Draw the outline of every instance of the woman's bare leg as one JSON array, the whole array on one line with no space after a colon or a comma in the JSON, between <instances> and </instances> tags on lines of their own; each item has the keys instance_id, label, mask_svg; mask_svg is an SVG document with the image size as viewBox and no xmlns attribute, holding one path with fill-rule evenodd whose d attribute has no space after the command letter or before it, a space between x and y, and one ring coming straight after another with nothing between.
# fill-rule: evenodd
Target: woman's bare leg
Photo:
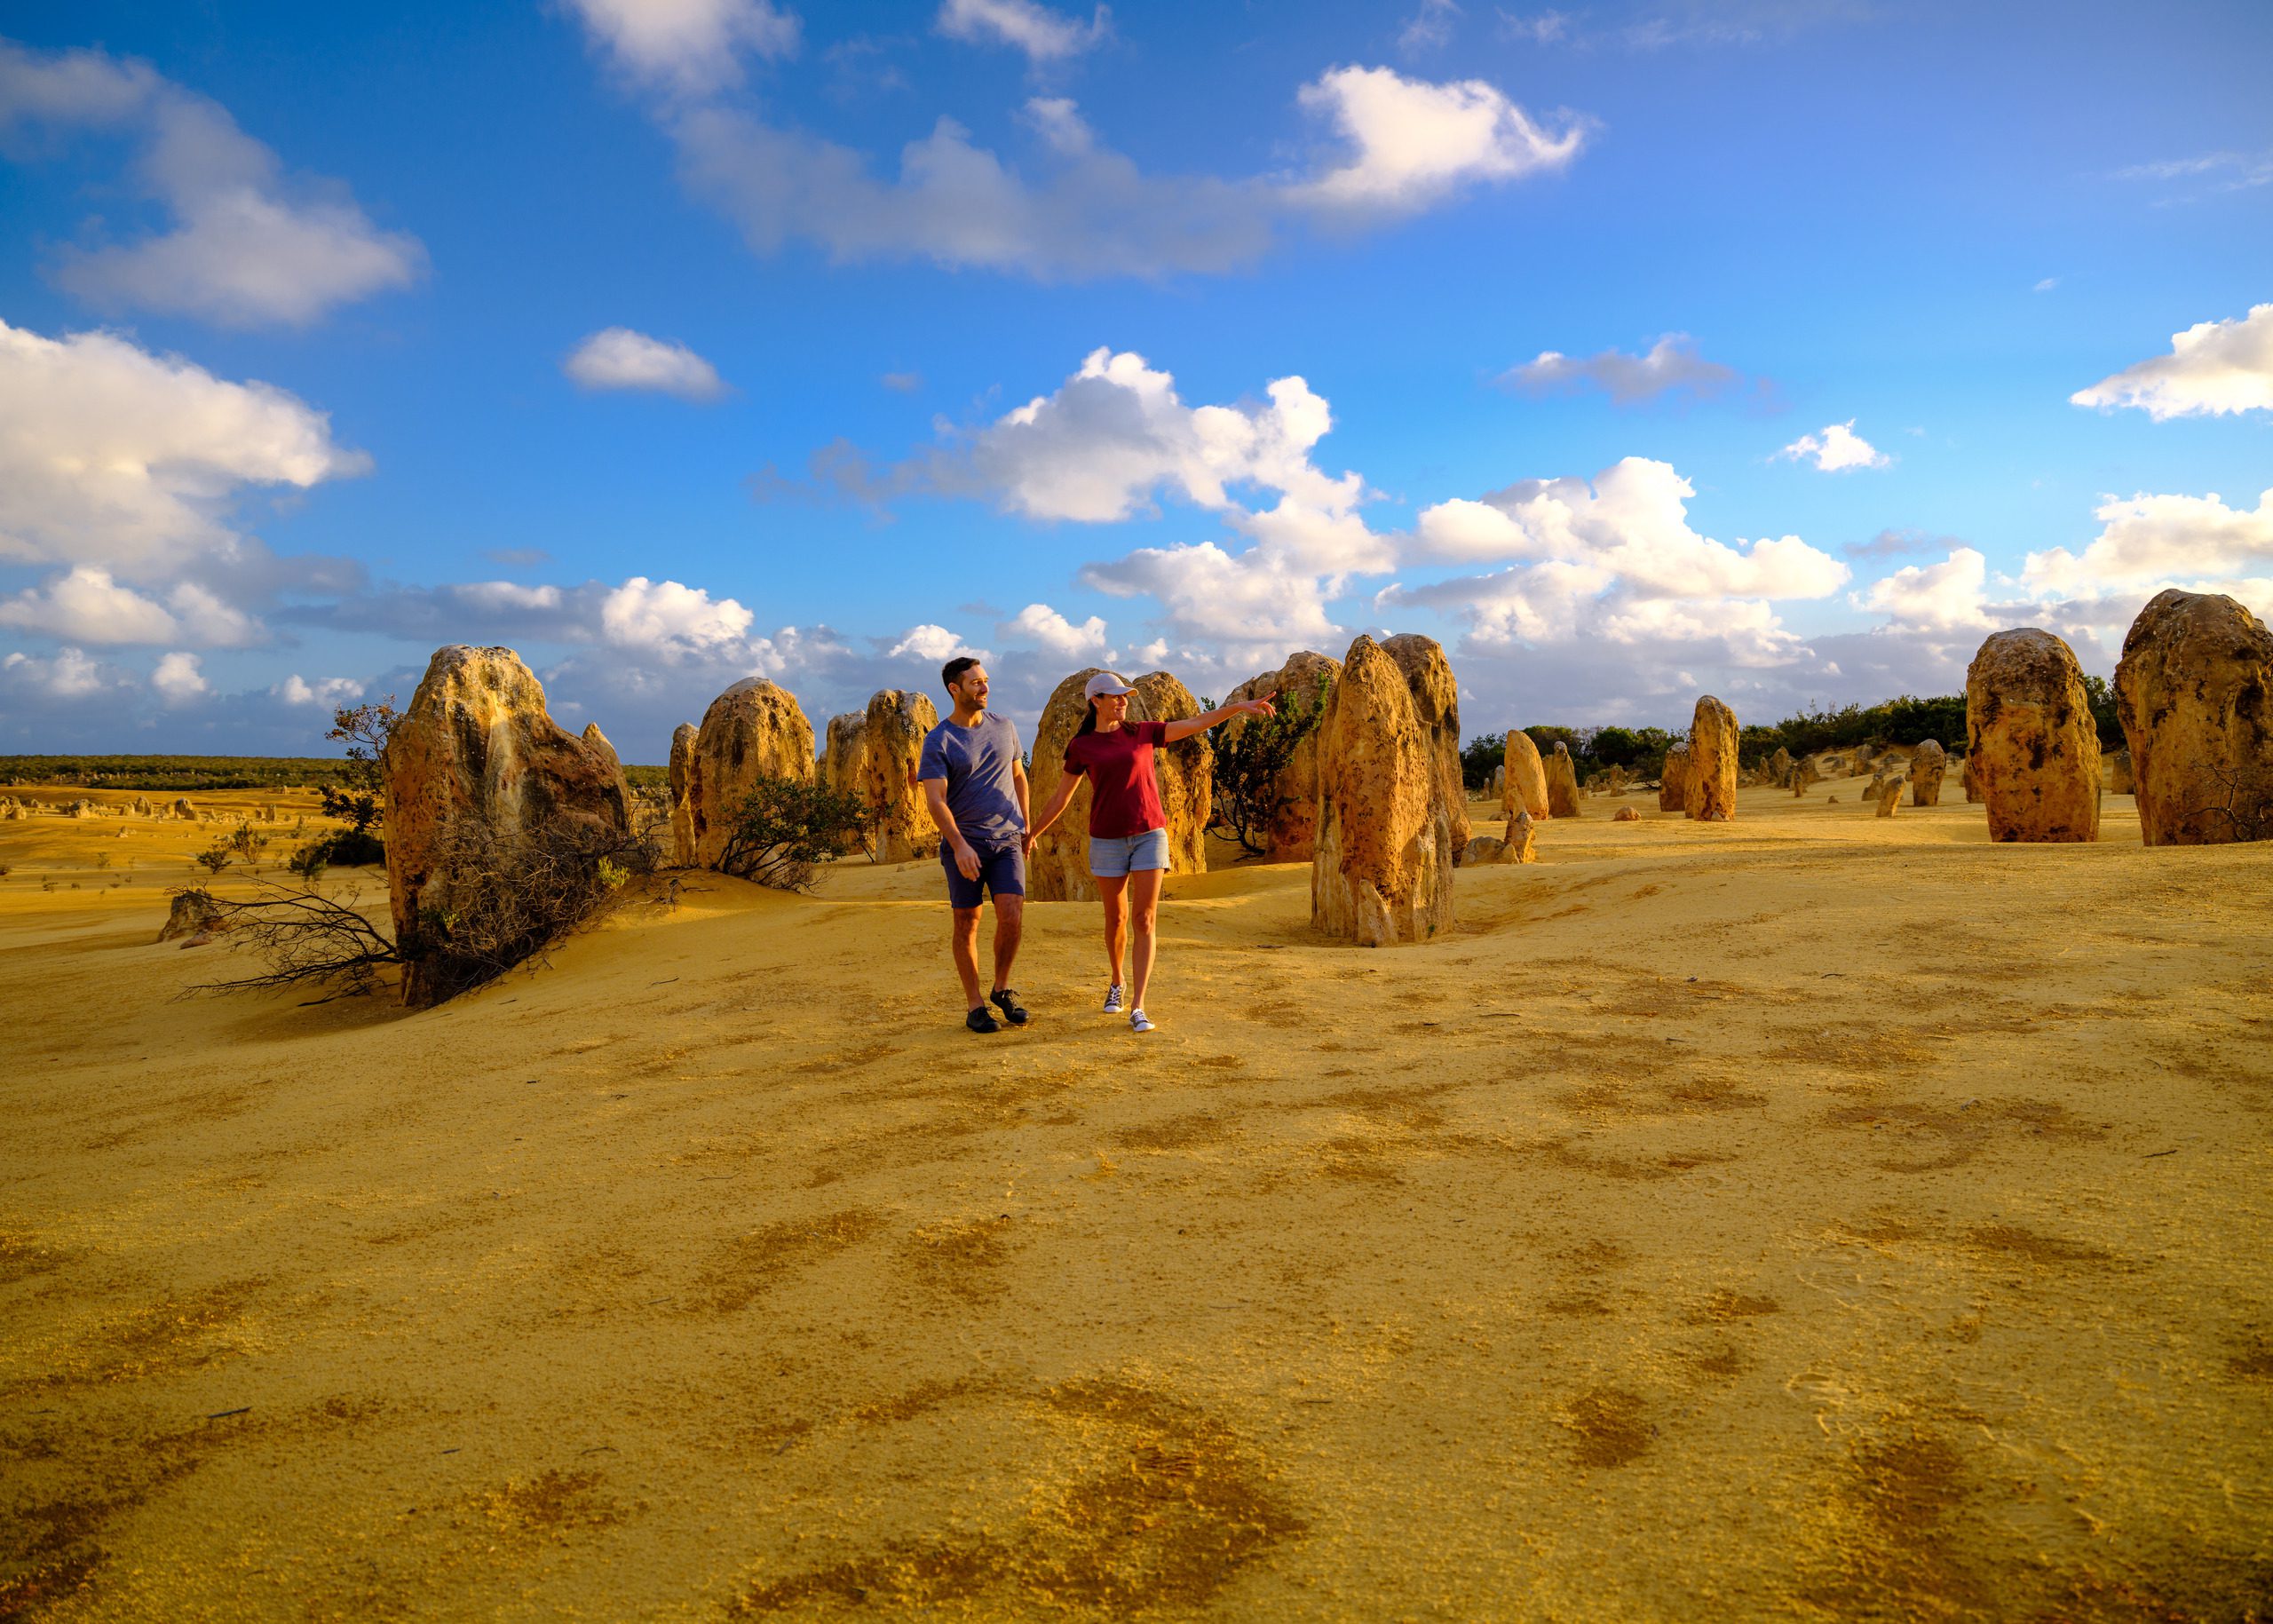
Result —
<instances>
[{"instance_id":1,"label":"woman's bare leg","mask_svg":"<svg viewBox=\"0 0 2273 1624\"><path fill-rule=\"evenodd\" d=\"M1130 987L1130 1010L1142 1010L1155 957L1157 907L1166 872L1162 870L1136 870L1129 877L1128 912L1130 917L1134 936L1133 981Z\"/></svg>"},{"instance_id":2,"label":"woman's bare leg","mask_svg":"<svg viewBox=\"0 0 2273 1624\"><path fill-rule=\"evenodd\" d=\"M1110 986L1122 986L1122 970L1127 939L1127 918L1123 894L1128 883L1127 877L1098 877L1097 882L1104 907L1105 945L1110 970Z\"/></svg>"}]
</instances>

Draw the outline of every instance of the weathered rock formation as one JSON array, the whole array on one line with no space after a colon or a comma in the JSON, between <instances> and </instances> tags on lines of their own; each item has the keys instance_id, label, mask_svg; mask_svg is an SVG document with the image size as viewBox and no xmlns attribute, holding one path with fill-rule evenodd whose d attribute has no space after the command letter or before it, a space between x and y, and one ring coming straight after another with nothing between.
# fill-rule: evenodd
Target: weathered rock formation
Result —
<instances>
[{"instance_id":1,"label":"weathered rock formation","mask_svg":"<svg viewBox=\"0 0 2273 1624\"><path fill-rule=\"evenodd\" d=\"M2119 715L2126 737L2143 843L2150 847L2273 839L2273 632L2231 597L2169 590L2145 605L2126 635L2116 674Z\"/></svg>"},{"instance_id":2,"label":"weathered rock formation","mask_svg":"<svg viewBox=\"0 0 2273 1624\"><path fill-rule=\"evenodd\" d=\"M1320 727L1321 812L1312 867L1312 924L1340 939L1368 946L1428 940L1453 923L1453 850L1431 739L1419 720L1403 670L1372 638L1361 635L1350 646Z\"/></svg>"},{"instance_id":3,"label":"weathered rock formation","mask_svg":"<svg viewBox=\"0 0 2273 1624\"><path fill-rule=\"evenodd\" d=\"M201 887L177 891L172 898L168 918L155 939L160 943L185 938L184 946L194 945L198 939L206 938L221 926L221 911L212 896Z\"/></svg>"},{"instance_id":4,"label":"weathered rock formation","mask_svg":"<svg viewBox=\"0 0 2273 1624\"><path fill-rule=\"evenodd\" d=\"M1210 812L1213 751L1205 733L1153 751L1170 852L1171 872L1196 873L1205 868L1205 829ZM1089 869L1087 834L1091 790L1085 775L1058 821L1036 843L1028 860L1027 895L1034 900L1095 900L1098 893ZM1098 668L1088 668L1061 681L1045 707L1033 743L1030 791L1037 808L1056 792L1067 743L1080 727L1087 709L1082 690ZM1173 721L1198 714L1198 702L1179 680L1159 670L1135 678L1127 714L1129 720Z\"/></svg>"},{"instance_id":5,"label":"weathered rock formation","mask_svg":"<svg viewBox=\"0 0 2273 1624\"><path fill-rule=\"evenodd\" d=\"M2097 737L2079 666L2066 642L2039 629L2000 631L1986 639L1968 670L1968 763L1986 805L1992 839L2000 842L2087 842L2097 839L2101 777Z\"/></svg>"},{"instance_id":6,"label":"weathered rock formation","mask_svg":"<svg viewBox=\"0 0 2273 1624\"><path fill-rule=\"evenodd\" d=\"M736 683L717 697L707 709L697 733L688 776L688 799L696 865L714 868L725 852L737 812L760 776L810 782L814 766L813 733L797 701L788 691L763 677L749 677Z\"/></svg>"},{"instance_id":7,"label":"weathered rock formation","mask_svg":"<svg viewBox=\"0 0 2273 1624\"><path fill-rule=\"evenodd\" d=\"M1794 764L1787 749L1780 745L1765 763L1762 769L1762 782L1778 788L1788 787L1794 770Z\"/></svg>"},{"instance_id":8,"label":"weathered rock formation","mask_svg":"<svg viewBox=\"0 0 2273 1624\"><path fill-rule=\"evenodd\" d=\"M1455 852L1463 849L1471 835L1462 771L1456 678L1439 643L1421 634L1406 633L1388 638L1380 646L1405 673L1417 719L1429 738L1437 775L1437 793L1445 807Z\"/></svg>"},{"instance_id":9,"label":"weathered rock formation","mask_svg":"<svg viewBox=\"0 0 2273 1624\"><path fill-rule=\"evenodd\" d=\"M1464 847L1460 865L1468 867L1506 861L1504 843L1500 836L1480 834L1472 836Z\"/></svg>"},{"instance_id":10,"label":"weathered rock formation","mask_svg":"<svg viewBox=\"0 0 2273 1624\"><path fill-rule=\"evenodd\" d=\"M1620 807L1613 816L1612 820L1615 822L1628 822L1640 820L1640 813L1631 806Z\"/></svg>"},{"instance_id":11,"label":"weathered rock formation","mask_svg":"<svg viewBox=\"0 0 2273 1624\"><path fill-rule=\"evenodd\" d=\"M1911 757L1909 771L1913 806L1936 807L1947 765L1947 754L1936 741L1928 740L1917 746Z\"/></svg>"},{"instance_id":12,"label":"weathered rock formation","mask_svg":"<svg viewBox=\"0 0 2273 1624\"><path fill-rule=\"evenodd\" d=\"M696 867L697 851L693 796L699 730L693 723L681 723L673 733L667 769L667 790L674 866L684 868Z\"/></svg>"},{"instance_id":13,"label":"weathered rock formation","mask_svg":"<svg viewBox=\"0 0 2273 1624\"><path fill-rule=\"evenodd\" d=\"M1901 775L1897 774L1878 780L1873 786L1878 818L1893 818L1899 804L1904 780Z\"/></svg>"},{"instance_id":14,"label":"weathered rock formation","mask_svg":"<svg viewBox=\"0 0 2273 1624\"><path fill-rule=\"evenodd\" d=\"M396 722L383 755L387 813L386 866L397 944L407 962L402 996L414 1006L431 1002L451 989L437 986L422 958L433 941L434 919L449 912L455 894L495 881L485 871L455 872L450 860L453 832L461 820L474 820L509 841L557 830L600 837L629 836L630 796L620 764L604 741L572 735L550 719L538 680L511 648L453 646L437 651L409 705Z\"/></svg>"},{"instance_id":15,"label":"weathered rock formation","mask_svg":"<svg viewBox=\"0 0 2273 1624\"><path fill-rule=\"evenodd\" d=\"M820 781L840 793L858 796L864 793L866 764L866 711L842 713L828 722L819 766Z\"/></svg>"},{"instance_id":16,"label":"weathered rock formation","mask_svg":"<svg viewBox=\"0 0 2273 1624\"><path fill-rule=\"evenodd\" d=\"M1696 703L1688 749L1688 770L1683 810L1691 820L1719 821L1733 819L1736 810L1738 731L1736 715L1717 698L1705 694Z\"/></svg>"},{"instance_id":17,"label":"weathered rock formation","mask_svg":"<svg viewBox=\"0 0 2273 1624\"><path fill-rule=\"evenodd\" d=\"M1565 743L1557 741L1544 762L1548 817L1574 818L1580 815L1580 794L1575 765Z\"/></svg>"},{"instance_id":18,"label":"weathered rock formation","mask_svg":"<svg viewBox=\"0 0 2273 1624\"><path fill-rule=\"evenodd\" d=\"M1490 798L1504 804L1507 771L1504 762L1493 768L1489 788Z\"/></svg>"},{"instance_id":19,"label":"weathered rock formation","mask_svg":"<svg viewBox=\"0 0 2273 1624\"><path fill-rule=\"evenodd\" d=\"M915 779L924 737L939 719L929 697L918 691L883 690L872 696L864 717L860 792L870 811L874 858L879 863L899 863L934 855L940 837Z\"/></svg>"},{"instance_id":20,"label":"weathered rock formation","mask_svg":"<svg viewBox=\"0 0 2273 1624\"><path fill-rule=\"evenodd\" d=\"M1314 852L1319 794L1319 740L1315 726L1295 748L1278 780L1277 790L1284 798L1279 812L1263 831L1266 860L1274 862L1310 861ZM1231 691L1227 703L1276 694L1274 702L1282 717L1319 709L1340 672L1340 663L1328 656L1308 650L1292 654L1278 670L1261 674ZM1247 718L1238 717L1217 731L1229 737L1247 725Z\"/></svg>"},{"instance_id":21,"label":"weathered rock formation","mask_svg":"<svg viewBox=\"0 0 2273 1624\"><path fill-rule=\"evenodd\" d=\"M1972 759L1969 755L1963 758L1960 772L1961 786L1968 804L1980 804L1983 798L1979 784L1974 771Z\"/></svg>"},{"instance_id":22,"label":"weathered rock formation","mask_svg":"<svg viewBox=\"0 0 2273 1624\"><path fill-rule=\"evenodd\" d=\"M1518 808L1509 817L1502 843L1501 861L1519 864L1535 862L1535 821L1527 809Z\"/></svg>"},{"instance_id":23,"label":"weathered rock formation","mask_svg":"<svg viewBox=\"0 0 2273 1624\"><path fill-rule=\"evenodd\" d=\"M2135 778L2130 752L2127 747L2112 752L2103 752L2103 771L2104 787L2109 793L2119 795L2135 794Z\"/></svg>"},{"instance_id":24,"label":"weathered rock formation","mask_svg":"<svg viewBox=\"0 0 2273 1624\"><path fill-rule=\"evenodd\" d=\"M1675 749L1667 750L1660 780L1659 810L1667 812L1682 812L1685 810L1689 765L1688 753L1685 749Z\"/></svg>"},{"instance_id":25,"label":"weathered rock formation","mask_svg":"<svg viewBox=\"0 0 2273 1624\"><path fill-rule=\"evenodd\" d=\"M196 821L200 816L194 804L186 796L176 800L172 807L172 817L181 820Z\"/></svg>"},{"instance_id":26,"label":"weathered rock formation","mask_svg":"<svg viewBox=\"0 0 2273 1624\"><path fill-rule=\"evenodd\" d=\"M1540 751L1532 738L1519 730L1510 729L1506 736L1503 762L1505 779L1502 788L1501 805L1511 815L1517 810L1527 812L1533 820L1550 816L1547 776Z\"/></svg>"}]
</instances>

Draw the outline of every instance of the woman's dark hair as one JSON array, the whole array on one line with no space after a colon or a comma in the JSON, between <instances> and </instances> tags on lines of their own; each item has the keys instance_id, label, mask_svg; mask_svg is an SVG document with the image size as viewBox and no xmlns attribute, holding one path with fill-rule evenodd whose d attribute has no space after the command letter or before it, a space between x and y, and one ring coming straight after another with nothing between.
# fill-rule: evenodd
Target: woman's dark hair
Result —
<instances>
[{"instance_id":1,"label":"woman's dark hair","mask_svg":"<svg viewBox=\"0 0 2273 1624\"><path fill-rule=\"evenodd\" d=\"M1093 733L1097 726L1097 707L1094 699L1085 701L1085 715L1073 737L1078 738Z\"/></svg>"},{"instance_id":2,"label":"woman's dark hair","mask_svg":"<svg viewBox=\"0 0 2273 1624\"><path fill-rule=\"evenodd\" d=\"M981 663L975 656L963 655L955 657L947 661L942 669L942 683L951 689L968 669Z\"/></svg>"}]
</instances>

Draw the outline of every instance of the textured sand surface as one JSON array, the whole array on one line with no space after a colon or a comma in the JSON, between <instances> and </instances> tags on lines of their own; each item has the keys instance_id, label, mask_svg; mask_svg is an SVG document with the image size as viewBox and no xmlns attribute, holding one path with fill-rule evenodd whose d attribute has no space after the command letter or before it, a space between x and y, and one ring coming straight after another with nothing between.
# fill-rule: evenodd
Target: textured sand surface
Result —
<instances>
[{"instance_id":1,"label":"textured sand surface","mask_svg":"<svg viewBox=\"0 0 2273 1624\"><path fill-rule=\"evenodd\" d=\"M2143 851L2128 797L2110 797L2102 844L1999 849L1963 804L1876 820L1853 782L1742 795L1738 821L1708 828L1658 813L1542 824L1538 866L1461 871L1456 931L1429 946L1365 952L1311 935L1307 867L1237 868L1171 883L1150 1039L1102 1016L1093 905L1035 906L1020 975L1034 1026L983 1041L959 1027L935 867L845 867L804 899L705 877L477 994L416 1016L376 1001L175 997L241 966L220 948L154 945L168 884L210 829L45 818L0 824L0 1617L101 1620L886 1617L2219 1619L2261 1615L2273 1592L2272 845Z\"/></svg>"}]
</instances>

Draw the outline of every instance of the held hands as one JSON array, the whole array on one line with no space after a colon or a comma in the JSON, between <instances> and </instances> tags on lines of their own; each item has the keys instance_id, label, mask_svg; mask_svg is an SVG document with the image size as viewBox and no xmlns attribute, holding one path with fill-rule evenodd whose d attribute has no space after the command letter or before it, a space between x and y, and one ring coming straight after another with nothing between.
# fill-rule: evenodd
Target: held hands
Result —
<instances>
[{"instance_id":1,"label":"held hands","mask_svg":"<svg viewBox=\"0 0 2273 1624\"><path fill-rule=\"evenodd\" d=\"M980 860L975 850L966 842L958 840L954 848L954 860L958 870L966 881L977 882L982 870Z\"/></svg>"}]
</instances>

